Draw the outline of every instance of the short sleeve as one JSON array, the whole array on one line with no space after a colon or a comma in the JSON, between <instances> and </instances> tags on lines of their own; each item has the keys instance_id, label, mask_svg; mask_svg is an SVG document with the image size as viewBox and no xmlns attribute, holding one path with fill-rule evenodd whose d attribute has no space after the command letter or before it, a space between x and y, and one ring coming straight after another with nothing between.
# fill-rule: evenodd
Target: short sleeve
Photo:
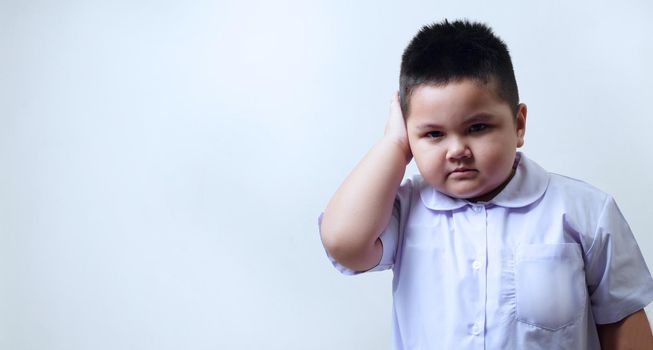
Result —
<instances>
[{"instance_id":1,"label":"short sleeve","mask_svg":"<svg viewBox=\"0 0 653 350\"><path fill-rule=\"evenodd\" d=\"M407 179L401 184L394 202L392 214L388 223L379 237L381 241L383 249L382 257L376 266L366 271L355 271L340 264L331 257L325 249L327 256L335 268L342 273L346 275L355 275L366 272L379 271L385 270L393 268L395 260L398 243L400 238L404 220L407 215L413 183L412 179ZM322 213L318 219L318 229L321 227Z\"/></svg>"},{"instance_id":2,"label":"short sleeve","mask_svg":"<svg viewBox=\"0 0 653 350\"><path fill-rule=\"evenodd\" d=\"M653 280L633 234L631 230L613 198L608 197L605 202L596 227L593 243L587 253L586 275L594 317L597 324L605 324L617 322L629 315L647 306L653 299Z\"/></svg>"}]
</instances>

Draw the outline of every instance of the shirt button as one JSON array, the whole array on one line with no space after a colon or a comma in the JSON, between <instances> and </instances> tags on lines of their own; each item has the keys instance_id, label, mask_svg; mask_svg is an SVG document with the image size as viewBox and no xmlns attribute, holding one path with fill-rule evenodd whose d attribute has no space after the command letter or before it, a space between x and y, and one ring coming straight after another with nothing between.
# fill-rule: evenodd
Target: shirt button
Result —
<instances>
[{"instance_id":1,"label":"shirt button","mask_svg":"<svg viewBox=\"0 0 653 350\"><path fill-rule=\"evenodd\" d=\"M472 332L475 336L476 335L480 334L480 329L479 325L475 323L472 328Z\"/></svg>"},{"instance_id":2,"label":"shirt button","mask_svg":"<svg viewBox=\"0 0 653 350\"><path fill-rule=\"evenodd\" d=\"M476 260L474 261L473 261L472 265L473 269L477 270L478 269L481 267L481 262L477 260Z\"/></svg>"}]
</instances>

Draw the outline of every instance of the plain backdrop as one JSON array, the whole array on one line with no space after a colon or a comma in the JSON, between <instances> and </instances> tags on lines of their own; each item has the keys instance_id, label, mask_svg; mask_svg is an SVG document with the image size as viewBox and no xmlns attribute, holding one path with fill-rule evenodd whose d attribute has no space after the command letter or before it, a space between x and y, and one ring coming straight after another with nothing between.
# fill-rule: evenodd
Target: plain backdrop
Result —
<instances>
[{"instance_id":1,"label":"plain backdrop","mask_svg":"<svg viewBox=\"0 0 653 350\"><path fill-rule=\"evenodd\" d=\"M388 349L390 341L392 273L388 271L355 277L343 277L329 264L318 237L316 219L343 178L382 134L392 93L397 89L400 57L404 47L421 26L445 18L468 18L490 24L511 50L522 101L529 105L525 153L550 171L585 180L613 195L631 225L650 268L653 264L651 220L653 189L653 117L651 113L653 69L653 3L649 1L502 1L68 1L0 0L0 348L13 350L158 349Z\"/></svg>"}]
</instances>

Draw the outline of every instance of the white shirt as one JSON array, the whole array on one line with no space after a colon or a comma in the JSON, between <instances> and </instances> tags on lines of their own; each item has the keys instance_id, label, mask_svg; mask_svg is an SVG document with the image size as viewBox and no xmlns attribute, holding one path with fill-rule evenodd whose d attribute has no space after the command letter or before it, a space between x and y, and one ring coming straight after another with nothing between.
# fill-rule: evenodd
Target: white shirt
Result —
<instances>
[{"instance_id":1,"label":"white shirt","mask_svg":"<svg viewBox=\"0 0 653 350\"><path fill-rule=\"evenodd\" d=\"M653 300L653 280L631 231L613 199L599 190L583 182L548 172L518 152L515 162L516 173L509 183L495 198L485 203L474 203L449 197L437 191L417 176L405 180L398 192L391 221L380 237L383 244L381 263L370 271L393 269L393 349L600 349L596 325L615 322L641 309ZM345 274L358 274L332 260L335 266Z\"/></svg>"}]
</instances>

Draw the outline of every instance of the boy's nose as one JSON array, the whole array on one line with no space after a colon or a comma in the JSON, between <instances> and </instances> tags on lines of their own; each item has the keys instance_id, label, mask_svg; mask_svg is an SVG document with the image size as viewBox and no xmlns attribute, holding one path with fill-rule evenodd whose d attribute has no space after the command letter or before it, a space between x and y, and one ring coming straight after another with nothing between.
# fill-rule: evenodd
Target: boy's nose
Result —
<instances>
[{"instance_id":1,"label":"boy's nose","mask_svg":"<svg viewBox=\"0 0 653 350\"><path fill-rule=\"evenodd\" d=\"M458 160L462 159L471 158L471 151L466 143L463 139L459 138L452 138L449 145L447 154L447 158L451 160Z\"/></svg>"}]
</instances>

